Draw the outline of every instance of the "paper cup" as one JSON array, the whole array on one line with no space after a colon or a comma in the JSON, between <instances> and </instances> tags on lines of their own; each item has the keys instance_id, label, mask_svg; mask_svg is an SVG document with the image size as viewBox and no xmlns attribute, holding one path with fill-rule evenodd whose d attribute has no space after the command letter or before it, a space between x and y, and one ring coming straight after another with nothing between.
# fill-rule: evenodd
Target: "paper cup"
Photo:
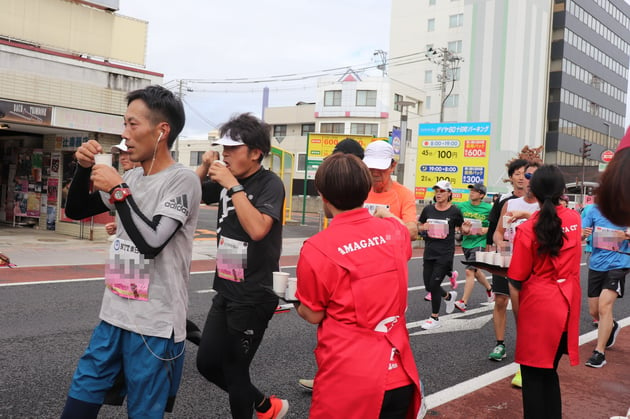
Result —
<instances>
[{"instance_id":1,"label":"paper cup","mask_svg":"<svg viewBox=\"0 0 630 419\"><path fill-rule=\"evenodd\" d=\"M297 278L289 278L288 281L288 285L285 294L285 300L290 301L296 300L296 296L295 295L297 291Z\"/></svg>"},{"instance_id":2,"label":"paper cup","mask_svg":"<svg viewBox=\"0 0 630 419\"><path fill-rule=\"evenodd\" d=\"M95 164L99 164L104 165L111 167L112 167L112 154L108 153L99 153L101 154L97 154L94 156L95 162Z\"/></svg>"},{"instance_id":3,"label":"paper cup","mask_svg":"<svg viewBox=\"0 0 630 419\"><path fill-rule=\"evenodd\" d=\"M500 253L494 252L496 253L492 253L492 263L493 265L502 266L503 264L503 258Z\"/></svg>"},{"instance_id":4,"label":"paper cup","mask_svg":"<svg viewBox=\"0 0 630 419\"><path fill-rule=\"evenodd\" d=\"M284 272L273 272L273 289L276 294L281 297L284 297L288 284L289 274Z\"/></svg>"},{"instance_id":5,"label":"paper cup","mask_svg":"<svg viewBox=\"0 0 630 419\"><path fill-rule=\"evenodd\" d=\"M504 262L503 266L505 267L509 267L511 262L512 256L513 255L504 255L503 258L503 262Z\"/></svg>"},{"instance_id":6,"label":"paper cup","mask_svg":"<svg viewBox=\"0 0 630 419\"><path fill-rule=\"evenodd\" d=\"M508 221L513 217L506 215L504 215L502 219L502 225L504 229L505 229L509 228L511 223Z\"/></svg>"}]
</instances>

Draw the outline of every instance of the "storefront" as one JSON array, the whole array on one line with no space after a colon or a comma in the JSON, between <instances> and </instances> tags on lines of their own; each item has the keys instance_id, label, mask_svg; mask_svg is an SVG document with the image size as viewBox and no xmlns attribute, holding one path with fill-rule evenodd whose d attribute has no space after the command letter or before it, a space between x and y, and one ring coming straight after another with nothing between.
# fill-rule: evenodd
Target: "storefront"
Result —
<instances>
[{"instance_id":1,"label":"storefront","mask_svg":"<svg viewBox=\"0 0 630 419\"><path fill-rule=\"evenodd\" d=\"M69 219L65 215L65 199L76 165L74 153L81 144L91 139L97 140L107 150L120 142L120 136L111 132L122 131L122 117L111 115L10 101L0 101L0 175L0 221L7 225L53 230L59 233L89 239L97 239L105 236L104 224L114 220L113 215L107 213L79 221ZM92 128L91 130L69 130L68 125L75 127ZM34 112L40 117L23 123Z\"/></svg>"}]
</instances>

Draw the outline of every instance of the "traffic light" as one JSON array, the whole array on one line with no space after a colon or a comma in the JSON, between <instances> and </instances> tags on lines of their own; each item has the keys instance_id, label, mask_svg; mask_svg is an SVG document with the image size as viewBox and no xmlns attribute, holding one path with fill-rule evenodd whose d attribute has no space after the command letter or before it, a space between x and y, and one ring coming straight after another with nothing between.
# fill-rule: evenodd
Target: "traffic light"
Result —
<instances>
[{"instance_id":1,"label":"traffic light","mask_svg":"<svg viewBox=\"0 0 630 419\"><path fill-rule=\"evenodd\" d=\"M584 141L581 149L582 155L583 158L587 158L590 157L591 152L591 148L592 144Z\"/></svg>"}]
</instances>

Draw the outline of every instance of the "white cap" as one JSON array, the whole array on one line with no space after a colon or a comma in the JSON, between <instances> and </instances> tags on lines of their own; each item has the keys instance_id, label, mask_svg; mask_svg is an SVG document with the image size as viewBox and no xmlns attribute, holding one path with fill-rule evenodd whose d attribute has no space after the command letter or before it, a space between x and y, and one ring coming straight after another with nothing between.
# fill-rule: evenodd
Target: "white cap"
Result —
<instances>
[{"instance_id":1,"label":"white cap","mask_svg":"<svg viewBox=\"0 0 630 419\"><path fill-rule=\"evenodd\" d=\"M376 169L383 170L389 168L395 155L393 147L387 142L380 139L369 144L365 149L363 161L369 169Z\"/></svg>"},{"instance_id":2,"label":"white cap","mask_svg":"<svg viewBox=\"0 0 630 419\"><path fill-rule=\"evenodd\" d=\"M232 138L230 134L229 130L226 134L219 139L213 142L212 145L236 146L244 145L245 144L240 137Z\"/></svg>"},{"instance_id":3,"label":"white cap","mask_svg":"<svg viewBox=\"0 0 630 419\"><path fill-rule=\"evenodd\" d=\"M452 192L452 188L450 182L445 180L442 180L438 182L433 186L433 189L437 189L438 188L444 190L448 190L446 191Z\"/></svg>"},{"instance_id":4,"label":"white cap","mask_svg":"<svg viewBox=\"0 0 630 419\"><path fill-rule=\"evenodd\" d=\"M126 140L124 137L119 144L112 146L110 151L114 151L115 147L116 148L120 151L126 152L128 151L128 147L126 145Z\"/></svg>"}]
</instances>

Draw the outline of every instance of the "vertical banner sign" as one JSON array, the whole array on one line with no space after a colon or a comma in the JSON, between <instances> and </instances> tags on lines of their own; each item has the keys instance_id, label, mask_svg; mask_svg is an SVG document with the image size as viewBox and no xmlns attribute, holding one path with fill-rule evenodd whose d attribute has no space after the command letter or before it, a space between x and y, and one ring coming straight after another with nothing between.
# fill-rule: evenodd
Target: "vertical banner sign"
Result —
<instances>
[{"instance_id":1,"label":"vertical banner sign","mask_svg":"<svg viewBox=\"0 0 630 419\"><path fill-rule=\"evenodd\" d=\"M432 187L441 180L446 180L451 183L453 190L453 200L461 202L467 200L469 191L467 185L475 183L482 183L487 184L486 179L488 171L489 147L491 125L488 121L477 123L432 123L419 125L415 193L416 199L428 199L433 197Z\"/></svg>"}]
</instances>

